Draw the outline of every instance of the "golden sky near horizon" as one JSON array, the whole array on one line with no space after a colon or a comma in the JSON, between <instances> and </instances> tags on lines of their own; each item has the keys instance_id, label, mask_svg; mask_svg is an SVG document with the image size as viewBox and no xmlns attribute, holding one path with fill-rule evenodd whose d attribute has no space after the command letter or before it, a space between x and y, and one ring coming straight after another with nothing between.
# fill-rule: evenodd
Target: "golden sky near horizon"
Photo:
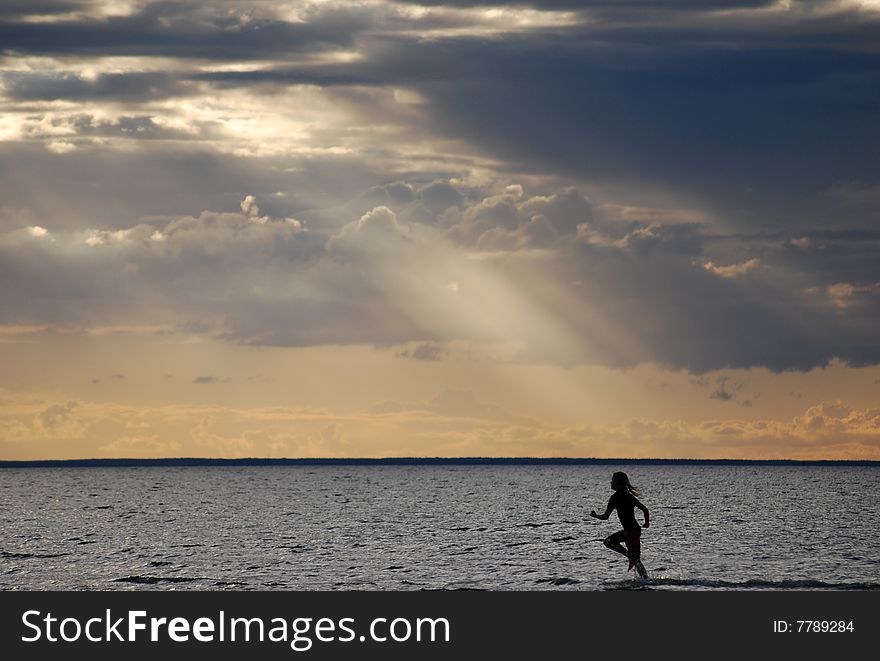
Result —
<instances>
[{"instance_id":1,"label":"golden sky near horizon","mask_svg":"<svg viewBox=\"0 0 880 661\"><path fill-rule=\"evenodd\" d=\"M876 48L880 16L871 2L719 0L700 6L669 0L648 13L636 2L453 2L99 2L62 0L0 7L0 449L0 460L105 457L523 456L880 459L880 179Z\"/></svg>"}]
</instances>

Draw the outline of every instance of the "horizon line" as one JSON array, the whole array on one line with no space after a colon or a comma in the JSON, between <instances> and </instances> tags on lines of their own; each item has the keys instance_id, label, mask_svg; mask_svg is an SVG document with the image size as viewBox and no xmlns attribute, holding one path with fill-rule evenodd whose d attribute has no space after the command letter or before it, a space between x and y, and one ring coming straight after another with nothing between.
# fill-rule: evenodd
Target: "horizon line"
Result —
<instances>
[{"instance_id":1,"label":"horizon line","mask_svg":"<svg viewBox=\"0 0 880 661\"><path fill-rule=\"evenodd\" d=\"M720 465L859 466L880 466L880 460L860 459L794 459L680 458L628 458L568 457L532 457L522 456L500 457L365 457L343 458L319 457L283 458L250 457L240 458L180 457L156 458L99 458L63 459L0 460L0 468L103 467L150 467L155 466L178 467L231 466L304 466L445 465L596 465L619 464L664 465L695 465L716 464Z\"/></svg>"}]
</instances>

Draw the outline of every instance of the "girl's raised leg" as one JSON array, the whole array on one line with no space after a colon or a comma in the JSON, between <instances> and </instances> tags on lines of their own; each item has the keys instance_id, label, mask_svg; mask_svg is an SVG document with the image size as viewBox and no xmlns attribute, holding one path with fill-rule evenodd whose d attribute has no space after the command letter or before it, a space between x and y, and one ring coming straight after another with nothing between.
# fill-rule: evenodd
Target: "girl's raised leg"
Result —
<instances>
[{"instance_id":1,"label":"girl's raised leg","mask_svg":"<svg viewBox=\"0 0 880 661\"><path fill-rule=\"evenodd\" d=\"M622 544L625 538L625 531L622 530L609 536L603 540L603 544L608 548L625 556L629 557L629 554Z\"/></svg>"}]
</instances>

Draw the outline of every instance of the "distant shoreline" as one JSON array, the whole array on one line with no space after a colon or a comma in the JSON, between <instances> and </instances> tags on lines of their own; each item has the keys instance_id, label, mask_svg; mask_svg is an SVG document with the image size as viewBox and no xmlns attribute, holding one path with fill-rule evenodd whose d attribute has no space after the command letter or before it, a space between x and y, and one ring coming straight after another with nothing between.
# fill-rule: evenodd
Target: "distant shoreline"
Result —
<instances>
[{"instance_id":1,"label":"distant shoreline","mask_svg":"<svg viewBox=\"0 0 880 661\"><path fill-rule=\"evenodd\" d=\"M849 460L691 459L629 458L545 458L523 457L392 457L392 458L248 458L223 459L203 458L162 458L154 459L140 458L45 460L0 460L0 468L153 467L269 466L435 466L439 465L460 466L486 465L503 466L549 466L631 464L642 465L710 465L773 466L857 466L880 467L880 460Z\"/></svg>"}]
</instances>

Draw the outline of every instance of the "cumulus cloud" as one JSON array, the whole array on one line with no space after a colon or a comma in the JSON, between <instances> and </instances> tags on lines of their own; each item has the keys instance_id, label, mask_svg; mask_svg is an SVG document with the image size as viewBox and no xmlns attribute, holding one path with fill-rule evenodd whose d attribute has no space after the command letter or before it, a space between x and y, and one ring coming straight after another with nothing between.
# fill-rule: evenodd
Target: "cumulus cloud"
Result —
<instances>
[{"instance_id":1,"label":"cumulus cloud","mask_svg":"<svg viewBox=\"0 0 880 661\"><path fill-rule=\"evenodd\" d=\"M386 206L379 206L362 215L358 220L347 224L338 232L329 238L327 248L329 252L364 249L379 249L386 246L391 246L406 239L408 231L407 227L399 222L395 213Z\"/></svg>"},{"instance_id":2,"label":"cumulus cloud","mask_svg":"<svg viewBox=\"0 0 880 661\"><path fill-rule=\"evenodd\" d=\"M721 234L708 223L627 219L595 210L587 197L572 188L531 194L521 185L470 187L447 183L460 197L433 217L425 214L418 184L397 185L414 193L399 196L395 209L381 204L338 226L307 231L294 219L263 214L255 195L239 198L240 213L203 212L197 216L154 217L124 229L41 233L31 226L0 236L7 287L0 286L5 324L134 326L151 324L192 329L234 342L299 346L333 344L405 345L400 356L427 359L440 357L435 348L456 340L503 347L509 359L572 364L585 363L619 366L648 362L700 372L721 368L763 366L774 370L809 369L837 358L859 365L880 360L880 350L873 340L877 319L861 301L877 295L876 285L838 282L834 268L822 274L826 252L815 253L800 267L790 259L792 247L786 238ZM825 277L831 282L805 287L804 282ZM849 244L850 263L857 247ZM827 316L827 304L839 312ZM42 277L31 276L38 264Z\"/></svg>"},{"instance_id":3,"label":"cumulus cloud","mask_svg":"<svg viewBox=\"0 0 880 661\"><path fill-rule=\"evenodd\" d=\"M551 456L611 457L780 458L808 459L839 458L880 459L880 408L857 409L838 401L823 401L788 419L714 420L692 423L676 420L634 418L606 425L557 425L509 413L502 408L480 401L467 391L447 391L421 402L383 402L366 411L343 414L295 407L231 408L212 406L136 406L80 401L57 401L44 397L4 392L0 404L0 444L4 457L25 459L34 457L205 456L303 456L348 457L381 456Z\"/></svg>"},{"instance_id":4,"label":"cumulus cloud","mask_svg":"<svg viewBox=\"0 0 880 661\"><path fill-rule=\"evenodd\" d=\"M244 198L240 204L241 209L243 214L249 218L255 218L259 217L259 208L256 203L256 199L253 195L249 195Z\"/></svg>"},{"instance_id":5,"label":"cumulus cloud","mask_svg":"<svg viewBox=\"0 0 880 661\"><path fill-rule=\"evenodd\" d=\"M753 258L738 264L718 265L710 261L703 264L705 269L721 277L728 278L735 278L743 275L756 267L760 264L760 259Z\"/></svg>"},{"instance_id":6,"label":"cumulus cloud","mask_svg":"<svg viewBox=\"0 0 880 661\"><path fill-rule=\"evenodd\" d=\"M808 295L825 301L833 307L842 310L849 308L877 297L880 292L880 283L869 283L857 285L845 282L840 282L820 287L810 287L805 290Z\"/></svg>"},{"instance_id":7,"label":"cumulus cloud","mask_svg":"<svg viewBox=\"0 0 880 661\"><path fill-rule=\"evenodd\" d=\"M506 229L502 227L494 227L482 233L476 242L476 247L481 250L516 250L548 247L554 244L558 237L557 232L544 216L536 215L514 229Z\"/></svg>"},{"instance_id":8,"label":"cumulus cloud","mask_svg":"<svg viewBox=\"0 0 880 661\"><path fill-rule=\"evenodd\" d=\"M439 218L440 224L447 228L446 235L455 242L483 250L519 250L549 247L557 243L560 237L577 233L578 227L593 220L592 206L588 198L572 187L546 195L525 195L522 185L510 184L499 193L483 196L467 204L460 203L454 207L449 207Z\"/></svg>"},{"instance_id":9,"label":"cumulus cloud","mask_svg":"<svg viewBox=\"0 0 880 661\"><path fill-rule=\"evenodd\" d=\"M54 430L70 420L77 405L76 401L69 401L65 404L56 404L48 406L39 416L39 422L46 430Z\"/></svg>"}]
</instances>

